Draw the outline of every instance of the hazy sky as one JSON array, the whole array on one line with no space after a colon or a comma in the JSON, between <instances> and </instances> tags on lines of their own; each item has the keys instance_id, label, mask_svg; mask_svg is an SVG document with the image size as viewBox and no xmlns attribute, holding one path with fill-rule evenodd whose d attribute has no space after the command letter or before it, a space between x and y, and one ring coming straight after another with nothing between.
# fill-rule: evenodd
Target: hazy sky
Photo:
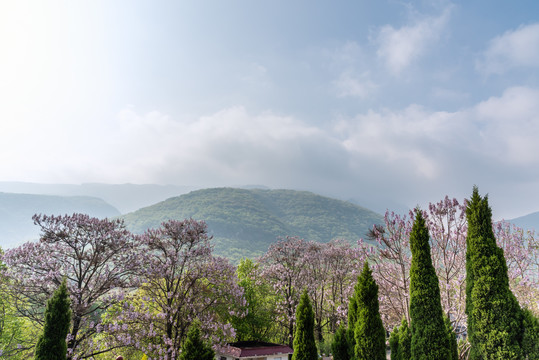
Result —
<instances>
[{"instance_id":1,"label":"hazy sky","mask_svg":"<svg viewBox=\"0 0 539 360\"><path fill-rule=\"evenodd\" d=\"M353 198L376 210L394 206L412 206L442 199L445 194L460 200L470 195L474 184L489 197L496 217L510 218L539 210L539 1L526 1L289 1L218 0L212 1L5 1L0 2L0 180L57 183L146 183L215 186L261 184L276 188L303 189L341 198Z\"/></svg>"}]
</instances>

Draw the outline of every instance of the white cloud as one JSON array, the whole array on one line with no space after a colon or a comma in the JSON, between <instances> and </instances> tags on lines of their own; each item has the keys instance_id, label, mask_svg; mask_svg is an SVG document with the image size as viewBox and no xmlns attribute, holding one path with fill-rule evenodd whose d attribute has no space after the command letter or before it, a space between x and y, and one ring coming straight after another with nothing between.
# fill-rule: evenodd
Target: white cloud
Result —
<instances>
[{"instance_id":1,"label":"white cloud","mask_svg":"<svg viewBox=\"0 0 539 360\"><path fill-rule=\"evenodd\" d=\"M352 71L345 71L341 73L338 79L333 82L333 84L336 88L337 96L342 97L357 97L363 99L367 98L375 92L378 87L374 82L370 80L368 72L364 72L359 76L355 75Z\"/></svg>"},{"instance_id":2,"label":"white cloud","mask_svg":"<svg viewBox=\"0 0 539 360\"><path fill-rule=\"evenodd\" d=\"M451 8L447 6L440 16L434 17L427 17L413 24L396 29L390 25L386 25L381 28L374 42L378 45L377 56L383 60L391 73L398 75L415 61L425 54L430 46L436 42L445 28L450 16Z\"/></svg>"},{"instance_id":3,"label":"white cloud","mask_svg":"<svg viewBox=\"0 0 539 360\"><path fill-rule=\"evenodd\" d=\"M502 35L491 40L481 59L476 64L477 69L487 74L501 74L514 67L539 67L539 23L535 23L527 26L522 26L515 30L508 31Z\"/></svg>"}]
</instances>

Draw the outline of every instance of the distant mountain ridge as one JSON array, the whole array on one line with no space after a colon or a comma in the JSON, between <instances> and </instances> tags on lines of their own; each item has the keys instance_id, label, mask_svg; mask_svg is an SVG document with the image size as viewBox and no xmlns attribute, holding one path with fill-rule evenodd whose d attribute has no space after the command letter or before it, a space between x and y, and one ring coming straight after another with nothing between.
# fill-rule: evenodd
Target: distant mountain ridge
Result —
<instances>
[{"instance_id":1,"label":"distant mountain ridge","mask_svg":"<svg viewBox=\"0 0 539 360\"><path fill-rule=\"evenodd\" d=\"M539 231L539 212L535 212L530 214L509 220L506 221L510 223L511 223L517 226L526 230L535 230Z\"/></svg>"},{"instance_id":2,"label":"distant mountain ridge","mask_svg":"<svg viewBox=\"0 0 539 360\"><path fill-rule=\"evenodd\" d=\"M145 184L141 185L135 184L116 184L86 183L78 185L72 184L47 184L20 182L0 182L0 192L13 193L20 193L42 195L73 196L87 196L100 198L113 206L123 214L131 212L143 207L149 206L168 198L180 195L196 189L196 187L190 186Z\"/></svg>"},{"instance_id":3,"label":"distant mountain ridge","mask_svg":"<svg viewBox=\"0 0 539 360\"><path fill-rule=\"evenodd\" d=\"M354 243L365 235L372 225L384 222L382 216L369 210L345 201L338 200L303 191L232 188L214 188L194 191L159 203L122 216L130 230L142 234L146 229L159 227L161 222L171 219L181 220L190 217L207 222L209 231L214 237L216 253L236 260L242 257L253 257L261 255L279 237L290 235L320 242L327 242L335 238L342 238Z\"/></svg>"},{"instance_id":4,"label":"distant mountain ridge","mask_svg":"<svg viewBox=\"0 0 539 360\"><path fill-rule=\"evenodd\" d=\"M84 213L94 217L102 218L119 216L120 212L115 208L101 199L93 197L83 196L71 196L73 197L61 196L28 194L6 193L0 192L0 245L3 249L19 245L26 241L38 239L39 233L39 228L34 225L32 218L33 214L61 215L77 213Z\"/></svg>"}]
</instances>

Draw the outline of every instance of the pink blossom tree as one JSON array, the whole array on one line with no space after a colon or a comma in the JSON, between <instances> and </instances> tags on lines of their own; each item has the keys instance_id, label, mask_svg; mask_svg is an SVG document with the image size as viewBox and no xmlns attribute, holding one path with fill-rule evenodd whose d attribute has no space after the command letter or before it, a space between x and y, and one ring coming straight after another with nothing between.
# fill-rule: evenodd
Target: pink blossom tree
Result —
<instances>
[{"instance_id":1,"label":"pink blossom tree","mask_svg":"<svg viewBox=\"0 0 539 360\"><path fill-rule=\"evenodd\" d=\"M113 339L141 351L151 359L177 359L189 328L193 321L198 319L206 336L212 336L212 343L233 339L235 332L229 321L231 316L236 315L236 310L246 305L241 288L237 284L237 278L234 267L225 259L213 256L206 224L192 219L164 222L160 228L148 230L139 240L142 261L139 274L142 281L138 291L127 298L123 304L117 308L104 330Z\"/></svg>"},{"instance_id":2,"label":"pink blossom tree","mask_svg":"<svg viewBox=\"0 0 539 360\"><path fill-rule=\"evenodd\" d=\"M125 227L122 221L92 218L83 214L60 216L35 215L33 219L36 225L41 226L41 237L39 242L29 242L5 252L3 259L7 266L5 274L10 280L10 294L20 316L26 317L39 324L43 322L42 310L46 300L66 277L71 300L72 320L71 330L68 336L68 359L77 358L87 358L112 349L94 348L92 339L98 331L97 326L100 322L100 314L119 301L117 294L133 285L133 269L138 266L138 258L134 247L133 236Z\"/></svg>"}]
</instances>

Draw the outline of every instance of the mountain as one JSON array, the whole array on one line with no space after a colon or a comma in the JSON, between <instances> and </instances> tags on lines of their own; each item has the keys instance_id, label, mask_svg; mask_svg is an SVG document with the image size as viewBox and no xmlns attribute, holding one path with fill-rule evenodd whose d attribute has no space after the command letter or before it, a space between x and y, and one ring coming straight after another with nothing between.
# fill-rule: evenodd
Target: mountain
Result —
<instances>
[{"instance_id":1,"label":"mountain","mask_svg":"<svg viewBox=\"0 0 539 360\"><path fill-rule=\"evenodd\" d=\"M46 184L19 182L0 182L0 192L50 195L67 196L88 196L100 198L115 207L123 214L131 212L143 207L149 206L174 196L179 196L197 188L189 186L166 185L144 184L146 185L126 184L111 184L87 183L78 185L70 184Z\"/></svg>"},{"instance_id":2,"label":"mountain","mask_svg":"<svg viewBox=\"0 0 539 360\"><path fill-rule=\"evenodd\" d=\"M120 212L115 208L101 199L93 197L78 196L76 197L69 197L45 195L26 194L4 193L0 193L0 245L3 249L19 245L28 240L38 239L39 235L39 229L33 222L32 215L41 213L49 215L60 215L77 213L84 213L94 217L102 218L119 216Z\"/></svg>"},{"instance_id":3,"label":"mountain","mask_svg":"<svg viewBox=\"0 0 539 360\"><path fill-rule=\"evenodd\" d=\"M383 216L348 202L325 197L305 191L226 188L214 188L195 191L170 199L123 216L128 228L137 233L143 233L146 229L159 227L161 222L171 219L181 220L189 217L206 221L210 233L214 236L215 252L234 260L244 257L255 257L264 253L277 238L289 235L320 242L327 242L335 238L343 238L353 243L364 236L374 223L383 223Z\"/></svg>"},{"instance_id":4,"label":"mountain","mask_svg":"<svg viewBox=\"0 0 539 360\"><path fill-rule=\"evenodd\" d=\"M539 212L535 212L530 214L506 221L526 230L538 230L539 232Z\"/></svg>"}]
</instances>

